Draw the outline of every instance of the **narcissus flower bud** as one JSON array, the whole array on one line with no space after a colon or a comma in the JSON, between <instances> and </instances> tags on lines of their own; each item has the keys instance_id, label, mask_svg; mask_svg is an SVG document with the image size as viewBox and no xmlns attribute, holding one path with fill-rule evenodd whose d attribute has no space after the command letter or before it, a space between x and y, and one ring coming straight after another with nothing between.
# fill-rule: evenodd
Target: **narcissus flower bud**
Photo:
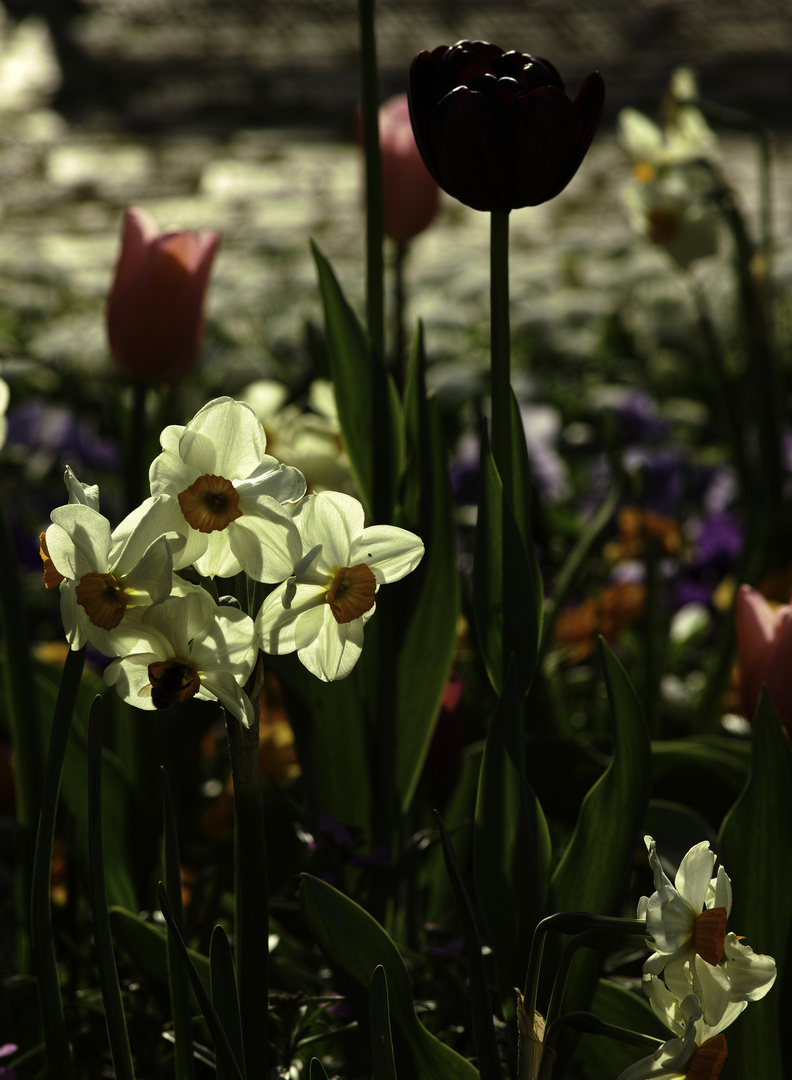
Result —
<instances>
[{"instance_id":1,"label":"narcissus flower bud","mask_svg":"<svg viewBox=\"0 0 792 1080\"><path fill-rule=\"evenodd\" d=\"M107 328L111 352L120 368L144 381L176 384L192 373L198 362L203 330L204 297L219 238L216 232L200 234L188 231L175 231L158 234L156 225L148 214L135 206L126 210L122 231L120 252L107 305Z\"/></svg>"},{"instance_id":2,"label":"narcissus flower bud","mask_svg":"<svg viewBox=\"0 0 792 1080\"><path fill-rule=\"evenodd\" d=\"M561 77L549 61L513 51L507 52L487 42L461 41L451 47L439 46L431 52L420 52L412 63L409 76L410 114L416 141L427 168L445 191L476 210L504 212L545 202L560 193L578 170L596 131L604 103L604 84L598 72L587 76L574 102L567 97Z\"/></svg>"}]
</instances>

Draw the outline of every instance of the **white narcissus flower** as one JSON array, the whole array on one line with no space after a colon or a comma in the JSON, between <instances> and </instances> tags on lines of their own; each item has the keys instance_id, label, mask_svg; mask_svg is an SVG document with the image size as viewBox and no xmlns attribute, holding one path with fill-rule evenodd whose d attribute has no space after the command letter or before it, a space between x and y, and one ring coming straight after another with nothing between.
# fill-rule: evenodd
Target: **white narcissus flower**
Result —
<instances>
[{"instance_id":1,"label":"white narcissus flower","mask_svg":"<svg viewBox=\"0 0 792 1080\"><path fill-rule=\"evenodd\" d=\"M163 709L195 697L205 700L219 700L240 722L249 727L254 718L251 702L242 688L252 672L258 653L254 624L250 617L236 608L217 605L201 587L194 586L145 612L141 621L139 638L133 652L111 663L104 673L105 683L114 686L121 697L136 707L148 710Z\"/></svg>"},{"instance_id":2,"label":"white narcissus flower","mask_svg":"<svg viewBox=\"0 0 792 1080\"><path fill-rule=\"evenodd\" d=\"M682 859L673 884L662 869L654 840L646 835L645 840L655 881L655 893L639 900L637 916L646 921L647 942L655 951L644 964L645 976L661 976L676 1000L683 1000L692 992L701 1000L705 1023L716 1025L732 1003L760 1000L775 982L776 966L772 957L758 954L740 942L735 934L725 932L732 901L731 883L723 867L712 877L716 857L706 841L696 844Z\"/></svg>"},{"instance_id":3,"label":"white narcissus flower","mask_svg":"<svg viewBox=\"0 0 792 1080\"><path fill-rule=\"evenodd\" d=\"M255 623L263 651L279 655L296 651L301 662L323 682L345 678L355 665L362 648L365 622L374 614L376 593L380 585L398 580L417 567L424 553L423 541L411 532L391 526L364 527L363 506L351 496L328 491L309 496L293 513L302 541L303 556L295 563L292 575L265 599Z\"/></svg>"},{"instance_id":4,"label":"white narcissus flower","mask_svg":"<svg viewBox=\"0 0 792 1080\"><path fill-rule=\"evenodd\" d=\"M280 504L297 502L305 493L305 479L297 469L284 466L266 454L266 435L254 413L247 404L221 397L205 405L186 426L169 426L161 434L162 453L151 463L150 480L162 532L179 532L187 541L173 563L176 570L192 564L200 575L230 577L242 571L257 581L281 582L291 571L300 553L299 537L288 510Z\"/></svg>"},{"instance_id":5,"label":"white narcissus flower","mask_svg":"<svg viewBox=\"0 0 792 1080\"><path fill-rule=\"evenodd\" d=\"M747 1006L747 1002L731 1005L717 1026L709 1026L704 1022L700 1000L692 993L680 1003L657 978L653 978L650 1002L655 1012L662 1021L677 1036L662 1044L655 1053L633 1064L621 1073L617 1080L653 1080L658 1077L667 1080L713 1080L720 1074L727 1056L727 1043L723 1031Z\"/></svg>"},{"instance_id":6,"label":"white narcissus flower","mask_svg":"<svg viewBox=\"0 0 792 1080\"><path fill-rule=\"evenodd\" d=\"M120 541L115 537L107 519L86 503L76 501L52 511L52 523L40 539L45 585L50 589L60 586L61 610L67 640L75 651L89 642L107 656L119 655L137 639L139 617L147 606L165 601L171 592L173 576L171 547L150 513L141 515L136 512L137 528L131 529L122 521Z\"/></svg>"}]
</instances>

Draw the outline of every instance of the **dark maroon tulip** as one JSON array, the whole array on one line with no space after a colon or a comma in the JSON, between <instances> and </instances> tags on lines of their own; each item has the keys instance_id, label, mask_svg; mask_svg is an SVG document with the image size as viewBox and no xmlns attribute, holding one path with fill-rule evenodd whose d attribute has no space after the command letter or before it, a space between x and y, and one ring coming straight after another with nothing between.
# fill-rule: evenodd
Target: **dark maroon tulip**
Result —
<instances>
[{"instance_id":1,"label":"dark maroon tulip","mask_svg":"<svg viewBox=\"0 0 792 1080\"><path fill-rule=\"evenodd\" d=\"M604 104L604 84L598 72L587 76L574 103L567 97L561 77L550 62L513 51L506 52L487 42L462 41L450 47L440 46L431 52L423 51L412 62L409 75L410 114L417 145L429 172L446 192L476 210L504 212L545 202L560 193L576 173L595 134Z\"/></svg>"}]
</instances>

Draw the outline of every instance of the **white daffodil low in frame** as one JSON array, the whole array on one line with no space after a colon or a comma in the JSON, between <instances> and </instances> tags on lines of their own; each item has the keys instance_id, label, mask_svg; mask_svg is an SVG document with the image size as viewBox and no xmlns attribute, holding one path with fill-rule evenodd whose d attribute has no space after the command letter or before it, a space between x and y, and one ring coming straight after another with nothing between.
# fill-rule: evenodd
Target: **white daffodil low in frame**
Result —
<instances>
[{"instance_id":1,"label":"white daffodil low in frame","mask_svg":"<svg viewBox=\"0 0 792 1080\"><path fill-rule=\"evenodd\" d=\"M399 580L416 567L424 554L424 544L416 534L389 525L365 527L363 506L349 495L326 491L307 497L294 511L294 520L302 540L302 554L288 579L275 589L264 602L255 621L261 647L266 652L277 655L296 651L301 662L321 681L335 681L347 676L357 661L362 648L365 624L375 611L375 594L381 585Z\"/></svg>"},{"instance_id":2,"label":"white daffodil low in frame","mask_svg":"<svg viewBox=\"0 0 792 1080\"><path fill-rule=\"evenodd\" d=\"M661 1045L653 1055L644 1058L630 1066L619 1075L618 1080L654 1080L659 1077L668 1080L714 1080L721 1072L727 1056L727 1043L723 1032L747 1006L746 1002L730 1005L717 1025L710 1027L703 1019L701 1003L694 994L690 994L680 1003L658 978L652 978L651 1004L656 1014L676 1036Z\"/></svg>"},{"instance_id":3,"label":"white daffodil low in frame","mask_svg":"<svg viewBox=\"0 0 792 1080\"><path fill-rule=\"evenodd\" d=\"M731 882L723 867L713 876L716 857L706 841L697 844L682 858L673 885L661 866L654 839L646 835L645 840L655 881L655 893L638 901L638 919L646 919L647 943L655 950L644 964L645 977L661 976L670 992L680 1002L693 992L701 1001L704 1020L710 1026L717 1025L732 1004L759 1000L770 990L776 978L776 964L772 957L755 953L726 928L732 902Z\"/></svg>"},{"instance_id":4,"label":"white daffodil low in frame","mask_svg":"<svg viewBox=\"0 0 792 1080\"><path fill-rule=\"evenodd\" d=\"M252 705L243 688L253 669L258 653L253 620L234 606L218 606L203 588L184 584L182 595L172 597L146 612L141 621L141 634L133 652L111 663L104 673L105 683L114 686L121 697L136 707L148 710L168 708L177 702L184 702L194 697L205 700L219 700L240 722L249 727L254 718Z\"/></svg>"}]
</instances>

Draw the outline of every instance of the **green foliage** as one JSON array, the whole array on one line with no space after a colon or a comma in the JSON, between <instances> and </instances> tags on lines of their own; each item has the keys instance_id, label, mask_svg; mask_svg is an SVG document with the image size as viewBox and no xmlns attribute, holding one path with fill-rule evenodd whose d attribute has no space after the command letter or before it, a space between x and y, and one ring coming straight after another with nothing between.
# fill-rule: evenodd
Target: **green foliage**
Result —
<instances>
[{"instance_id":1,"label":"green foliage","mask_svg":"<svg viewBox=\"0 0 792 1080\"><path fill-rule=\"evenodd\" d=\"M495 957L502 1008L505 1016L513 1019L515 1011L514 987L522 984L527 969L533 932L544 911L550 861L550 837L542 808L526 780L525 769L526 750L522 694L518 684L517 665L512 662L507 673L503 691L492 719L482 762L476 806L473 851L474 877L478 899Z\"/></svg>"},{"instance_id":2,"label":"green foliage","mask_svg":"<svg viewBox=\"0 0 792 1080\"><path fill-rule=\"evenodd\" d=\"M324 309L329 360L344 441L359 494L370 522L387 522L391 520L403 458L403 446L398 396L392 381L386 373L382 358L376 355L370 340L344 295L330 264L316 245L312 244Z\"/></svg>"},{"instance_id":3,"label":"green foliage","mask_svg":"<svg viewBox=\"0 0 792 1080\"><path fill-rule=\"evenodd\" d=\"M411 984L404 962L394 943L372 916L333 887L309 875L304 875L301 882L300 897L302 912L313 937L343 983L348 999L360 1018L367 1015L369 985L375 969L381 965L387 977L391 1021L394 1029L394 1045L398 1072L415 1080L476 1080L478 1072L471 1064L427 1031L416 1015Z\"/></svg>"},{"instance_id":4,"label":"green foliage","mask_svg":"<svg viewBox=\"0 0 792 1080\"><path fill-rule=\"evenodd\" d=\"M788 1075L792 1062L783 1029L792 1008L792 979L788 963L792 954L792 836L788 827L792 817L792 755L788 739L767 694L764 690L754 723L751 768L746 786L722 824L720 836L723 862L733 882L733 904L728 928L743 936L754 951L775 957L779 971L778 980L765 999L749 1007L728 1033L730 1075L736 1077L753 1074L776 1080Z\"/></svg>"}]
</instances>

